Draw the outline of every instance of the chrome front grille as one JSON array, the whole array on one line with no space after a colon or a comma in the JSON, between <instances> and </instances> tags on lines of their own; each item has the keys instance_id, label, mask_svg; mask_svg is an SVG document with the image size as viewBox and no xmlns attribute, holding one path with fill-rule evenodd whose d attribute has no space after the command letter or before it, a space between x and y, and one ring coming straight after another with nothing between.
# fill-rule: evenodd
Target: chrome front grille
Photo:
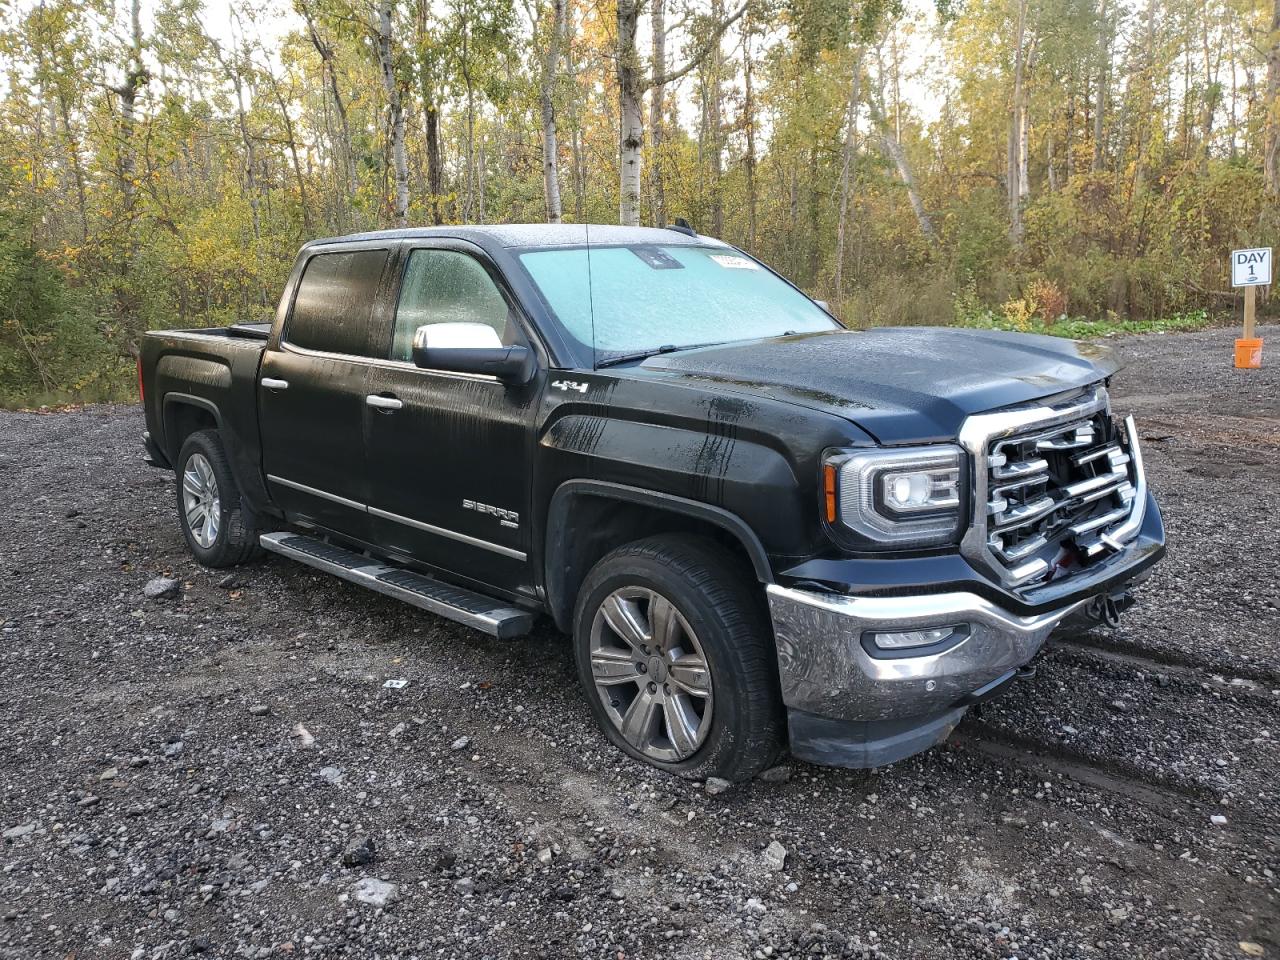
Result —
<instances>
[{"instance_id":1,"label":"chrome front grille","mask_svg":"<svg viewBox=\"0 0 1280 960\"><path fill-rule=\"evenodd\" d=\"M964 553L1009 586L1027 586L1075 573L1102 557L1122 548L1138 531L1147 491L1132 420L1119 424L1111 419L1105 389L1098 387L1057 400L969 418L961 434L961 441L974 458L975 518L961 545Z\"/></svg>"}]
</instances>

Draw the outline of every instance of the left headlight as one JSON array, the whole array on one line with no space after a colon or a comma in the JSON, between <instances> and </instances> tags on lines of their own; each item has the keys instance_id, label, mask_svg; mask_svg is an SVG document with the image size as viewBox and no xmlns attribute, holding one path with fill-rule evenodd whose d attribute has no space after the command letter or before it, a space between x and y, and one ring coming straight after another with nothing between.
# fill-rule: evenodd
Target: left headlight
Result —
<instances>
[{"instance_id":1,"label":"left headlight","mask_svg":"<svg viewBox=\"0 0 1280 960\"><path fill-rule=\"evenodd\" d=\"M931 445L918 447L834 452L825 459L823 469L824 509L828 522L845 528L872 541L903 548L931 546L954 542L961 531L963 450L954 445Z\"/></svg>"}]
</instances>

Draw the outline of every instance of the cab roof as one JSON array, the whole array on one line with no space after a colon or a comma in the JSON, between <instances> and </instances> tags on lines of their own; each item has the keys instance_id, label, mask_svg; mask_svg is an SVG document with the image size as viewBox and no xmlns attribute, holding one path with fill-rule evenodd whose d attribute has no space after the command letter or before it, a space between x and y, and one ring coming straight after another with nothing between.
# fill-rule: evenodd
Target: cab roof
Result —
<instances>
[{"instance_id":1,"label":"cab roof","mask_svg":"<svg viewBox=\"0 0 1280 960\"><path fill-rule=\"evenodd\" d=\"M597 224L510 224L506 225L487 225L419 227L377 231L320 239L307 243L306 247L341 243L386 240L406 240L432 238L453 238L471 241L481 247L522 248L566 247L581 246L588 241L594 245L643 244L728 246L721 241L671 228L631 227Z\"/></svg>"}]
</instances>

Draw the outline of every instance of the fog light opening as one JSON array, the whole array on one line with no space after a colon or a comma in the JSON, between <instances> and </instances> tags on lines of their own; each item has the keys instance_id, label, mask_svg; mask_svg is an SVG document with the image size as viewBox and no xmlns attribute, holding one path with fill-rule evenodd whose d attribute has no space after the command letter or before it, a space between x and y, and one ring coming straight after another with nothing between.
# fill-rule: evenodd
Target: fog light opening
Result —
<instances>
[{"instance_id":1,"label":"fog light opening","mask_svg":"<svg viewBox=\"0 0 1280 960\"><path fill-rule=\"evenodd\" d=\"M866 636L876 648L884 651L893 652L923 647L930 647L949 642L968 634L968 624L958 624L917 630L902 631L868 632Z\"/></svg>"}]
</instances>

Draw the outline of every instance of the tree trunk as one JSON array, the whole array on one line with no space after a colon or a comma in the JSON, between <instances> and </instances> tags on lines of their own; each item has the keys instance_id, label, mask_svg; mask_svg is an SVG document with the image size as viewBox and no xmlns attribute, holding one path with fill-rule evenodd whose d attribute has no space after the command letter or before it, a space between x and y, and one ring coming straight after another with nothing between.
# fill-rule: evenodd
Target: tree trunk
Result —
<instances>
[{"instance_id":1,"label":"tree trunk","mask_svg":"<svg viewBox=\"0 0 1280 960\"><path fill-rule=\"evenodd\" d=\"M561 197L558 173L558 146L555 96L559 73L561 52L566 32L566 0L552 0L553 24L544 60L540 86L541 116L543 131L543 176L547 223L558 223L562 221Z\"/></svg>"},{"instance_id":2,"label":"tree trunk","mask_svg":"<svg viewBox=\"0 0 1280 960\"><path fill-rule=\"evenodd\" d=\"M442 161L439 134L439 115L436 107L431 103L425 107L425 129L428 189L430 194L431 215L433 224L440 225L443 221L441 206L441 197L443 193Z\"/></svg>"},{"instance_id":3,"label":"tree trunk","mask_svg":"<svg viewBox=\"0 0 1280 960\"><path fill-rule=\"evenodd\" d=\"M82 242L87 242L89 238L87 203L86 178L81 160L79 139L75 134L71 125L71 111L66 96L59 96L59 106L63 133L67 147L66 152L70 160L77 197L77 206Z\"/></svg>"},{"instance_id":4,"label":"tree trunk","mask_svg":"<svg viewBox=\"0 0 1280 960\"><path fill-rule=\"evenodd\" d=\"M685 65L670 72L655 73L651 76L642 76L637 47L637 28L639 13L639 0L617 0L616 72L619 90L619 220L622 225L637 226L640 221L640 201L644 131L641 99L648 88L669 84L688 73L704 61L714 45L718 45L725 30L742 16L746 8L745 2L734 13L717 24L709 37Z\"/></svg>"},{"instance_id":5,"label":"tree trunk","mask_svg":"<svg viewBox=\"0 0 1280 960\"><path fill-rule=\"evenodd\" d=\"M808 252L807 274L806 279L809 284L813 284L818 278L820 263L820 189L818 181L819 157L818 148L811 146L808 152L808 167L807 228L805 232L806 245Z\"/></svg>"},{"instance_id":6,"label":"tree trunk","mask_svg":"<svg viewBox=\"0 0 1280 960\"><path fill-rule=\"evenodd\" d=\"M756 156L752 50L750 41L752 33L752 25L749 17L744 19L742 46L743 53L744 75L743 125L746 139L745 174L748 211L748 251L754 251L757 231L758 201L755 178L757 160Z\"/></svg>"},{"instance_id":7,"label":"tree trunk","mask_svg":"<svg viewBox=\"0 0 1280 960\"><path fill-rule=\"evenodd\" d=\"M429 215L434 226L444 223L441 205L443 191L443 169L439 130L438 96L436 90L432 43L428 31L430 0L418 0L416 22L416 44L418 52L418 63L419 95L422 102Z\"/></svg>"},{"instance_id":8,"label":"tree trunk","mask_svg":"<svg viewBox=\"0 0 1280 960\"><path fill-rule=\"evenodd\" d=\"M1205 89L1201 120L1201 153L1200 168L1202 174L1207 174L1214 113L1216 104L1217 70L1212 61L1210 45L1210 12L1208 0L1203 0L1201 12L1201 36Z\"/></svg>"},{"instance_id":9,"label":"tree trunk","mask_svg":"<svg viewBox=\"0 0 1280 960\"><path fill-rule=\"evenodd\" d=\"M922 233L931 245L937 243L937 234L918 191L909 162L901 145L892 135L886 126L882 123L881 140L884 150L894 164L899 176L907 191L909 201Z\"/></svg>"},{"instance_id":10,"label":"tree trunk","mask_svg":"<svg viewBox=\"0 0 1280 960\"><path fill-rule=\"evenodd\" d=\"M1029 159L1029 109L1026 96L1026 89L1024 83L1023 94L1023 101L1019 108L1019 181L1019 195L1020 205L1024 205L1030 195L1030 181L1028 173Z\"/></svg>"},{"instance_id":11,"label":"tree trunk","mask_svg":"<svg viewBox=\"0 0 1280 960\"><path fill-rule=\"evenodd\" d=\"M1010 219L1010 237L1014 247L1021 246L1023 234L1022 211L1022 200L1023 196L1021 180L1022 168L1023 107L1025 102L1025 41L1028 0L1019 0L1015 20L1013 86L1008 129L1007 166L1007 196Z\"/></svg>"},{"instance_id":12,"label":"tree trunk","mask_svg":"<svg viewBox=\"0 0 1280 960\"><path fill-rule=\"evenodd\" d=\"M1267 46L1266 94L1265 99L1264 172L1267 193L1273 196L1280 195L1280 0L1273 0L1271 28Z\"/></svg>"},{"instance_id":13,"label":"tree trunk","mask_svg":"<svg viewBox=\"0 0 1280 960\"><path fill-rule=\"evenodd\" d=\"M1092 171L1097 172L1102 169L1104 153L1105 118L1107 102L1107 92L1109 79L1110 39L1111 30L1109 18L1108 0L1100 0L1098 36L1098 49L1099 71L1095 93L1095 104L1093 120L1093 148Z\"/></svg>"},{"instance_id":14,"label":"tree trunk","mask_svg":"<svg viewBox=\"0 0 1280 960\"><path fill-rule=\"evenodd\" d=\"M882 70L878 77L878 90L876 94L867 98L867 105L884 153L893 163L900 179L906 189L910 205L916 218L922 234L931 247L936 245L938 239L935 228L919 193L909 161L899 140L895 136L883 111L884 79ZM1014 169L1015 176L1017 167L1015 162Z\"/></svg>"},{"instance_id":15,"label":"tree trunk","mask_svg":"<svg viewBox=\"0 0 1280 960\"><path fill-rule=\"evenodd\" d=\"M312 18L310 8L300 3L298 7L306 23L310 41L321 58L323 74L339 121L340 141L336 152L345 172L349 200L355 196L358 188L357 172L347 113L337 80L335 57L332 47L321 37Z\"/></svg>"},{"instance_id":16,"label":"tree trunk","mask_svg":"<svg viewBox=\"0 0 1280 960\"><path fill-rule=\"evenodd\" d=\"M1048 189L1050 193L1056 192L1058 188L1058 182L1056 166L1054 134L1051 131L1046 138L1045 152L1046 158L1046 166Z\"/></svg>"},{"instance_id":17,"label":"tree trunk","mask_svg":"<svg viewBox=\"0 0 1280 960\"><path fill-rule=\"evenodd\" d=\"M118 163L118 174L127 219L132 219L136 190L136 160L134 140L137 93L149 78L149 74L142 62L142 35L140 21L140 0L131 0L131 40L130 57L123 82L113 89L120 101L120 153Z\"/></svg>"},{"instance_id":18,"label":"tree trunk","mask_svg":"<svg viewBox=\"0 0 1280 960\"><path fill-rule=\"evenodd\" d=\"M461 62L461 70L466 92L464 159L465 171L465 185L462 215L463 222L471 222L474 217L478 190L478 176L476 170L475 141L475 91L469 60L469 28L463 31Z\"/></svg>"},{"instance_id":19,"label":"tree trunk","mask_svg":"<svg viewBox=\"0 0 1280 960\"><path fill-rule=\"evenodd\" d=\"M834 273L834 284L837 302L844 300L843 271L845 257L847 224L853 163L855 158L857 139L857 116L861 93L862 48L858 47L855 53L850 82L846 116L845 142L843 148Z\"/></svg>"},{"instance_id":20,"label":"tree trunk","mask_svg":"<svg viewBox=\"0 0 1280 960\"><path fill-rule=\"evenodd\" d=\"M280 89L279 84L273 72L268 67L267 76L271 84L274 97L279 108L286 136L286 145L290 155L299 192L299 202L305 233L309 239L313 234L310 209L306 188L306 183L301 164L293 122L290 116L287 103Z\"/></svg>"},{"instance_id":21,"label":"tree trunk","mask_svg":"<svg viewBox=\"0 0 1280 960\"><path fill-rule=\"evenodd\" d=\"M248 127L246 107L239 63L229 67L237 101L237 120L244 150L245 190L250 207L255 257L259 265L258 294L259 305L265 307L267 303L267 294L262 266L261 197L257 180L257 161L255 141Z\"/></svg>"},{"instance_id":22,"label":"tree trunk","mask_svg":"<svg viewBox=\"0 0 1280 960\"><path fill-rule=\"evenodd\" d=\"M409 202L408 171L405 137L404 114L399 83L395 73L392 30L392 0L380 0L377 34L377 52L389 108L388 133L393 164L394 192L393 222L399 227L407 227Z\"/></svg>"},{"instance_id":23,"label":"tree trunk","mask_svg":"<svg viewBox=\"0 0 1280 960\"><path fill-rule=\"evenodd\" d=\"M708 87L706 124L711 174L712 214L711 234L719 238L724 232L723 174L723 75L724 61L721 43L718 38L706 58ZM712 15L718 22L723 16L723 0L712 0Z\"/></svg>"},{"instance_id":24,"label":"tree trunk","mask_svg":"<svg viewBox=\"0 0 1280 960\"><path fill-rule=\"evenodd\" d=\"M571 177L573 194L574 220L579 223L584 222L585 199L585 163L580 112L579 95L575 86L575 94L569 98L568 107L570 130ZM574 46L566 43L565 52L565 71L567 75L576 77L579 69L574 57Z\"/></svg>"},{"instance_id":25,"label":"tree trunk","mask_svg":"<svg viewBox=\"0 0 1280 960\"><path fill-rule=\"evenodd\" d=\"M664 122L664 112L666 101L666 82L657 82L650 89L649 118L650 136L652 147L650 172L651 186L651 219L654 226L660 227L666 224L663 144L665 131ZM652 69L657 79L661 81L667 69L665 9L665 0L652 0L650 14L652 37Z\"/></svg>"},{"instance_id":26,"label":"tree trunk","mask_svg":"<svg viewBox=\"0 0 1280 960\"><path fill-rule=\"evenodd\" d=\"M640 76L636 38L639 9L638 0L617 0L617 47L616 68L619 91L620 122L619 179L619 224L636 227L640 222L639 210L643 137L640 97L643 93L644 84Z\"/></svg>"},{"instance_id":27,"label":"tree trunk","mask_svg":"<svg viewBox=\"0 0 1280 960\"><path fill-rule=\"evenodd\" d=\"M1131 93L1137 85L1138 91L1134 139L1135 143L1135 157L1133 179L1133 194L1140 193L1146 178L1147 155L1155 124L1155 74L1157 33L1156 24L1159 0L1148 0L1144 18L1145 49L1139 65L1140 79L1136 81L1131 75L1128 86Z\"/></svg>"}]
</instances>

